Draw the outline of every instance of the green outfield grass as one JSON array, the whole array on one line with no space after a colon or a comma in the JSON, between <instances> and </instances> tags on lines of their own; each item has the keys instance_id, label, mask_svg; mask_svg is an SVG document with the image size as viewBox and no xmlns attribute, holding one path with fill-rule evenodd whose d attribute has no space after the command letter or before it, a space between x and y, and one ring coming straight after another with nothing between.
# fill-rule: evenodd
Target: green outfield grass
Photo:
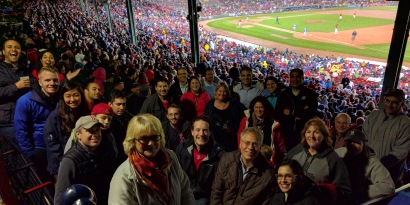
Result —
<instances>
[{"instance_id":1,"label":"green outfield grass","mask_svg":"<svg viewBox=\"0 0 410 205\"><path fill-rule=\"evenodd\" d=\"M307 27L309 32L333 32L336 24L339 23L339 31L356 29L361 28L393 24L394 20L383 19L377 18L359 17L355 19L350 15L344 15L342 21L338 21L339 15L337 14L317 14L318 12L322 12L322 10L315 10L311 11L282 13L264 15L251 16L249 20L263 20L257 24L253 24L251 28L237 28L239 19L243 22L245 21L245 17L239 17L225 18L208 23L209 26L233 32L268 40L297 47L301 47L319 50L335 52L385 59L387 60L390 44L367 45L363 45L364 49L353 49L349 46L337 44L318 42L295 38L293 36L292 30L293 24L297 24L297 32L303 32L305 26ZM406 62L410 62L410 55L407 51L404 60ZM275 24L275 19L278 15L280 24ZM279 38L271 35L273 34L281 36L288 39ZM273 29L270 27L275 27L281 29L286 29L285 31ZM384 10L389 10L396 7L388 7ZM374 8L386 8L384 7L371 7ZM318 21L315 23L311 21Z\"/></svg>"},{"instance_id":2,"label":"green outfield grass","mask_svg":"<svg viewBox=\"0 0 410 205\"><path fill-rule=\"evenodd\" d=\"M314 32L330 32L334 31L335 25L338 24L339 26L339 31L370 27L377 26L393 24L394 22L393 20L374 18L362 17L354 19L351 15L345 15L342 21L338 21L340 15L336 14L329 15L310 14L305 15L307 16L300 16L296 15L292 16L279 16L279 24L275 24L276 20L274 19L264 20L261 24L278 27L285 29L292 30L293 23L297 25L297 32L303 32L305 26L309 31ZM307 21L311 21L311 23L305 22ZM317 21L322 21L318 24Z\"/></svg>"}]
</instances>

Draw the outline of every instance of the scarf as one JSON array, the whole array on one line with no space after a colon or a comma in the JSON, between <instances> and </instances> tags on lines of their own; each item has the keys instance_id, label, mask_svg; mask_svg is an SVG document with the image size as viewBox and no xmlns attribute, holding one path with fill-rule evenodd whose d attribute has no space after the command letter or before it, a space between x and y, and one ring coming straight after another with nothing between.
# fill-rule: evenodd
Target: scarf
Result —
<instances>
[{"instance_id":1,"label":"scarf","mask_svg":"<svg viewBox=\"0 0 410 205\"><path fill-rule=\"evenodd\" d=\"M167 172L170 165L170 158L168 153L164 149L160 149L157 153L157 157L159 160L157 165L146 158L141 154L134 148L129 155L129 160L133 167L137 177L141 179L144 185L148 186L148 187L159 195L166 203L166 204L170 204L171 200L168 187L168 179Z\"/></svg>"},{"instance_id":2,"label":"scarf","mask_svg":"<svg viewBox=\"0 0 410 205\"><path fill-rule=\"evenodd\" d=\"M252 127L259 128L263 133L264 129L264 119L260 120L258 120L255 114L256 113L252 113Z\"/></svg>"}]
</instances>

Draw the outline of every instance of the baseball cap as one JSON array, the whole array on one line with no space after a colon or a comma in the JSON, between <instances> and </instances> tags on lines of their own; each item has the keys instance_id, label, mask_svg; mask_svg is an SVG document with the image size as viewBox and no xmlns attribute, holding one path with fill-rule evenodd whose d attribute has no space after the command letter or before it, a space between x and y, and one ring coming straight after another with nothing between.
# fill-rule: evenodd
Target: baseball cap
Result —
<instances>
[{"instance_id":1,"label":"baseball cap","mask_svg":"<svg viewBox=\"0 0 410 205\"><path fill-rule=\"evenodd\" d=\"M361 131L353 129L353 130L348 131L344 139L347 140L351 140L358 143L365 142L367 141L365 134Z\"/></svg>"},{"instance_id":2,"label":"baseball cap","mask_svg":"<svg viewBox=\"0 0 410 205\"><path fill-rule=\"evenodd\" d=\"M95 117L88 115L86 116L80 117L77 121L74 130L76 131L80 130L82 128L89 129L95 125L98 124L99 126L103 126L102 125Z\"/></svg>"},{"instance_id":3,"label":"baseball cap","mask_svg":"<svg viewBox=\"0 0 410 205\"><path fill-rule=\"evenodd\" d=\"M405 99L405 95L403 91L404 90L392 88L390 88L382 95L386 97L387 96L393 96L402 101L406 100Z\"/></svg>"},{"instance_id":4,"label":"baseball cap","mask_svg":"<svg viewBox=\"0 0 410 205\"><path fill-rule=\"evenodd\" d=\"M92 115L103 114L110 115L114 115L114 113L112 109L108 104L104 103L100 103L96 105L95 105L91 113Z\"/></svg>"}]
</instances>

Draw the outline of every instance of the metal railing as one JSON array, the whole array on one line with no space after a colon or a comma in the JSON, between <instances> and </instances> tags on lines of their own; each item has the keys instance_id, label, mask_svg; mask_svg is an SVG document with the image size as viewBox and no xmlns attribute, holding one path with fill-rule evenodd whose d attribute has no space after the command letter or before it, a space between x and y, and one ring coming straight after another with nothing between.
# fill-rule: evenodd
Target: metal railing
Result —
<instances>
[{"instance_id":1,"label":"metal railing","mask_svg":"<svg viewBox=\"0 0 410 205\"><path fill-rule=\"evenodd\" d=\"M32 162L22 153L17 149L4 137L0 137L0 160L2 165L3 163L6 173L1 176L0 177L2 180L8 180L10 185L12 189L12 192L8 192L5 190L0 190L4 202L8 205L14 203L6 201L7 199L11 199L14 197L10 195L13 194L19 205L49 205L53 204L53 199L52 195L50 191L53 187L53 182L43 182L37 174ZM7 193L7 197L6 198L5 193Z\"/></svg>"}]
</instances>

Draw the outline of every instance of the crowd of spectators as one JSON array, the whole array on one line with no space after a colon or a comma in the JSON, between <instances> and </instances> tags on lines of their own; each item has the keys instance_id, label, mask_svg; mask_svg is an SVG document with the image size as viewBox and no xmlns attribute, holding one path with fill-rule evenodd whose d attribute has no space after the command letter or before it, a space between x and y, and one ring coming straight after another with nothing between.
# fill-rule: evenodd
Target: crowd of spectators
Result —
<instances>
[{"instance_id":1,"label":"crowd of spectators","mask_svg":"<svg viewBox=\"0 0 410 205\"><path fill-rule=\"evenodd\" d=\"M350 198L349 169L333 150L334 142L341 147L357 143L363 145L366 139L356 140L343 140L349 130L375 132L365 121L378 106L382 93L377 79L383 78L385 67L364 61L347 60L342 57L303 54L258 46L247 46L221 38L215 33L199 29L201 64L190 63L189 27L183 10L166 7L171 2L133 1L137 44L131 45L125 6L121 1L110 3L110 13L101 4L97 7L98 15L94 9L81 10L81 5L74 1L58 1L54 2L30 1L25 4L24 22L22 26L7 25L0 39L4 61L0 65L0 107L1 113L0 134L6 136L34 162L41 177L46 180L57 179L56 204L66 186L74 182L89 183L102 200L101 204L125 201L131 202L129 197L136 193L139 202L149 201L156 197L162 202L179 201L178 197L190 195L187 180L174 160L194 160L193 164L181 164L191 183L191 188L201 187L200 192L192 191L198 204L213 204L238 200L258 200L267 204L274 192L284 192L286 202L288 191L283 183L290 177L299 185L298 177L289 175L273 178L274 169L283 166L293 169L289 173L299 173L298 166L280 163L284 157L298 161L304 170L303 180L312 184L317 183L333 184L341 203ZM391 130L390 134L397 134L400 145L400 151L377 147L376 153L381 153L382 174L400 169L407 154L404 148L410 141L405 137L410 123L407 116L410 103L406 96L410 72L404 71L401 77L402 93L395 91L387 95L389 100L386 104L392 125L400 114L400 127ZM213 15L240 10L246 12L258 10L272 11L278 1L245 1L241 4L234 4L230 1L208 1L204 15ZM131 167L137 174L136 178L153 190L152 195L140 198L140 187L129 188L136 191L123 197L121 190L127 187L108 180L114 175L117 182L129 183L122 175L129 176ZM258 184L259 194L244 187L245 196L235 196L235 189L223 187L225 183L239 183L223 176L230 169L231 175L242 183L249 174L253 185ZM316 166L312 172L304 163L318 155L318 165L329 164L332 169L322 173ZM383 176L390 189L373 197L391 194L394 187L391 182L400 185L399 172L390 177ZM287 1L281 6L304 5L311 1ZM164 185L175 182L181 183L181 190L170 190ZM195 172L206 172L209 180L193 179ZM171 165L173 178L169 183L163 175ZM127 129L129 123L142 128L143 132ZM371 198L364 193L353 200L361 201ZM113 30L109 32L108 13L112 16ZM154 163L161 163L160 171L155 171ZM195 159L187 159L186 148ZM164 147L177 151L176 156ZM218 167L218 160L224 161L223 166ZM96 166L102 169L92 175ZM81 169L72 166L81 162ZM281 191L273 189L278 183ZM98 176L105 178L100 183ZM120 167L115 174L113 168ZM314 193L308 197L319 197ZM372 143L376 145L378 141L373 139ZM165 158L159 161L157 155ZM216 183L209 182L215 177ZM143 113L153 114L134 116Z\"/></svg>"}]
</instances>

